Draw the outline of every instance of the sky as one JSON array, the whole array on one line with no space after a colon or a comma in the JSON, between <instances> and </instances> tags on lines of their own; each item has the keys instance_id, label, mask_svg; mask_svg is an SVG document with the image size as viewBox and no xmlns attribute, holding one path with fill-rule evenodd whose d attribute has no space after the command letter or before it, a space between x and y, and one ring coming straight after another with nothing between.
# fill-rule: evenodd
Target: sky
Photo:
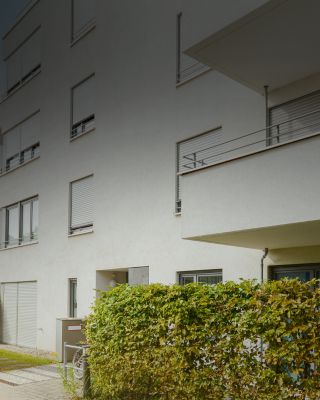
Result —
<instances>
[{"instance_id":1,"label":"sky","mask_svg":"<svg viewBox=\"0 0 320 400\"><path fill-rule=\"evenodd\" d=\"M20 11L25 7L25 5L29 3L29 0L0 0L0 34L1 38L7 30L11 27ZM5 69L5 65L3 61L2 40L0 48L1 49L0 70L0 93L2 94L5 92L6 88Z\"/></svg>"}]
</instances>

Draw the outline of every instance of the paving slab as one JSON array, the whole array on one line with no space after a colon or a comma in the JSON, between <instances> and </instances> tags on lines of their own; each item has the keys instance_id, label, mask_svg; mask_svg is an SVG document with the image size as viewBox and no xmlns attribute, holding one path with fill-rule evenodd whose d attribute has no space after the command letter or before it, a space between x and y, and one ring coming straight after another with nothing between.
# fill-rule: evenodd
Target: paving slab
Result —
<instances>
[{"instance_id":1,"label":"paving slab","mask_svg":"<svg viewBox=\"0 0 320 400\"><path fill-rule=\"evenodd\" d=\"M20 385L28 383L33 382L33 381L27 378L8 373L0 372L0 380L3 382L7 382L10 384L16 385Z\"/></svg>"},{"instance_id":2,"label":"paving slab","mask_svg":"<svg viewBox=\"0 0 320 400\"><path fill-rule=\"evenodd\" d=\"M64 392L63 387L61 381L58 379L52 379L48 381L32 383L27 384L13 387L5 384L0 383L0 400L69 400L68 396Z\"/></svg>"},{"instance_id":3,"label":"paving slab","mask_svg":"<svg viewBox=\"0 0 320 400\"><path fill-rule=\"evenodd\" d=\"M28 372L37 373L35 374L46 376L52 378L60 378L60 374L58 372L54 372L54 370L50 370L45 368L39 367L34 367L26 369Z\"/></svg>"},{"instance_id":4,"label":"paving slab","mask_svg":"<svg viewBox=\"0 0 320 400\"><path fill-rule=\"evenodd\" d=\"M9 370L8 375L11 375L19 377L28 379L35 382L46 381L52 378L39 374L36 372L31 372L27 370L16 370L14 371L10 371Z\"/></svg>"}]
</instances>

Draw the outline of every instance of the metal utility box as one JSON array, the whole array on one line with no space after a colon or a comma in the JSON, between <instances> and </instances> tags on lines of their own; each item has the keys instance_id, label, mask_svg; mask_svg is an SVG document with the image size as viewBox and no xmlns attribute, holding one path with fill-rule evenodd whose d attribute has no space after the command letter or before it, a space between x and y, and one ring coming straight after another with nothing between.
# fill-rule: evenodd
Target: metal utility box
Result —
<instances>
[{"instance_id":1,"label":"metal utility box","mask_svg":"<svg viewBox=\"0 0 320 400\"><path fill-rule=\"evenodd\" d=\"M76 318L57 318L56 323L56 349L57 357L59 362L64 362L63 356L64 344L65 342L71 345L76 345L80 342L84 342L85 338L84 334L82 330L82 319ZM68 354L68 360L66 360L71 362L74 351L71 349L69 349Z\"/></svg>"}]
</instances>

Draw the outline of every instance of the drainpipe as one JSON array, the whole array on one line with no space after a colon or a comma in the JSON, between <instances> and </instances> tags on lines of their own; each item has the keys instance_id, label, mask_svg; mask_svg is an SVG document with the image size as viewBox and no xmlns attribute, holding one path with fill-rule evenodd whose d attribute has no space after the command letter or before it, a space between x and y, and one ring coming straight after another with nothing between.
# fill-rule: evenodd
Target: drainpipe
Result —
<instances>
[{"instance_id":1,"label":"drainpipe","mask_svg":"<svg viewBox=\"0 0 320 400\"><path fill-rule=\"evenodd\" d=\"M264 253L261 259L261 283L263 283L264 279L264 261L268 254L269 250L268 248L265 248Z\"/></svg>"}]
</instances>

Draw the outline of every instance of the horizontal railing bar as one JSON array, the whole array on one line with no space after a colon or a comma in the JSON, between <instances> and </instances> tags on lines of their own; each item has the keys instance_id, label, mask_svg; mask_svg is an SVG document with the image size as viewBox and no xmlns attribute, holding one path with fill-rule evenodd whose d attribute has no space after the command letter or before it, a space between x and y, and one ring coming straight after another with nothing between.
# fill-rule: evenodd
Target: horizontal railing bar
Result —
<instances>
[{"instance_id":1,"label":"horizontal railing bar","mask_svg":"<svg viewBox=\"0 0 320 400\"><path fill-rule=\"evenodd\" d=\"M310 112L296 118L290 119L278 124L271 125L262 129L243 135L239 137L228 140L222 143L206 147L205 149L198 150L197 152L193 152L189 153L184 156L183 157L191 155L195 153L199 154L200 153L206 151L210 149L219 147L233 142L238 141L244 138L255 135L255 134L264 132L268 131L285 124L295 121L300 120L305 117L319 113L320 113L320 110L315 110L317 111ZM270 138L266 137L263 141L265 141L271 139L271 136ZM306 129L307 126L302 127Z\"/></svg>"},{"instance_id":2,"label":"horizontal railing bar","mask_svg":"<svg viewBox=\"0 0 320 400\"><path fill-rule=\"evenodd\" d=\"M182 165L183 167L193 169L191 168L188 166L191 165L195 163L195 162L200 163L204 162L206 160L226 154L231 153L238 150L252 146L257 144L264 143L267 141L271 141L286 135L291 134L291 135L300 130L317 125L319 125L319 132L320 130L320 124L313 124L308 126L304 126L294 131L290 131L282 133L278 135L271 136L267 138L247 144L222 152L214 154L211 155L198 160L194 160L189 162L189 163ZM192 154L198 154L198 152L194 152L196 153L189 153Z\"/></svg>"}]
</instances>

